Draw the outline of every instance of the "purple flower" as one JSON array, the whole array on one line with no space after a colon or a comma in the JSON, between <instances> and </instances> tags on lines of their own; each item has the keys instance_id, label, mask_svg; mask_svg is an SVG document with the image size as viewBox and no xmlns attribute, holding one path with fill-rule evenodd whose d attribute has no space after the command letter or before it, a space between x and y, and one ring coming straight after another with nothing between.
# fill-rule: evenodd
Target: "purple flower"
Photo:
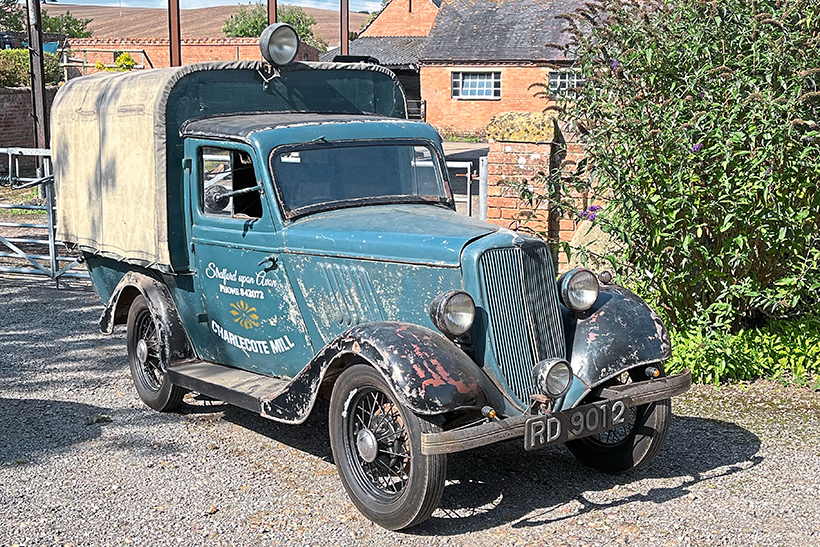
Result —
<instances>
[{"instance_id":1,"label":"purple flower","mask_svg":"<svg viewBox=\"0 0 820 547\"><path fill-rule=\"evenodd\" d=\"M592 205L587 209L583 211L580 215L581 217L590 221L594 221L597 215L597 211L600 211L603 207L599 205Z\"/></svg>"},{"instance_id":2,"label":"purple flower","mask_svg":"<svg viewBox=\"0 0 820 547\"><path fill-rule=\"evenodd\" d=\"M691 149L691 150L693 153L697 153L701 151L703 148L703 144L699 142L699 143L694 144Z\"/></svg>"},{"instance_id":3,"label":"purple flower","mask_svg":"<svg viewBox=\"0 0 820 547\"><path fill-rule=\"evenodd\" d=\"M617 60L618 59L611 59L610 62L610 67L613 72L616 71L617 71L619 64Z\"/></svg>"}]
</instances>

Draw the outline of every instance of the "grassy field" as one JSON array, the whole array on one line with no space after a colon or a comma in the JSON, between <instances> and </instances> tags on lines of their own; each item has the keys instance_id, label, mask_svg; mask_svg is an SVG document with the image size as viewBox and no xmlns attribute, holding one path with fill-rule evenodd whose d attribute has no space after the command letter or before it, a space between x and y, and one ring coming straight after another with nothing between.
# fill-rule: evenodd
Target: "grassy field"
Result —
<instances>
[{"instance_id":1,"label":"grassy field","mask_svg":"<svg viewBox=\"0 0 820 547\"><path fill-rule=\"evenodd\" d=\"M0 186L0 204L10 204L43 205L42 201L37 196L37 188L31 188L20 190L15 190L7 186ZM11 221L21 218L31 220L38 217L45 217L46 213L42 211L18 210L0 209L0 220ZM0 234L4 228L0 226Z\"/></svg>"}]
</instances>

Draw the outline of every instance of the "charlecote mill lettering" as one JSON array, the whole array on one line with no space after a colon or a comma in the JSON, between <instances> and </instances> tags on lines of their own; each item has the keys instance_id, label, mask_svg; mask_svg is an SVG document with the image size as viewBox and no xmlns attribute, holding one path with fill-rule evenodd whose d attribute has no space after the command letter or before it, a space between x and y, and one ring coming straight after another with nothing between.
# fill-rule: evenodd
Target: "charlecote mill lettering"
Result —
<instances>
[{"instance_id":1,"label":"charlecote mill lettering","mask_svg":"<svg viewBox=\"0 0 820 547\"><path fill-rule=\"evenodd\" d=\"M212 331L227 343L244 351L257 354L281 354L295 347L294 343L290 341L287 335L278 338L273 340L256 340L237 335L227 330L214 320L212 320L211 325Z\"/></svg>"}]
</instances>

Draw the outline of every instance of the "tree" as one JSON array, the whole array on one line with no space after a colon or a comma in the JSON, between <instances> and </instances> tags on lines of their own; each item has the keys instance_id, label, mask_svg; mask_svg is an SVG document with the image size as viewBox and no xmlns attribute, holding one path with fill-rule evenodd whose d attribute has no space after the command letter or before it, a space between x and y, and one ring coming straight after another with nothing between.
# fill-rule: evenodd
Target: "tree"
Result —
<instances>
[{"instance_id":1,"label":"tree","mask_svg":"<svg viewBox=\"0 0 820 547\"><path fill-rule=\"evenodd\" d=\"M86 38L92 36L92 31L88 30L88 25L93 20L89 19L78 19L68 12L54 17L49 16L46 10L41 10L42 31L46 33L54 33L63 34L73 38ZM0 0L0 29L21 32L25 31L28 24L26 10L23 4L18 3L17 0Z\"/></svg>"},{"instance_id":2,"label":"tree","mask_svg":"<svg viewBox=\"0 0 820 547\"><path fill-rule=\"evenodd\" d=\"M267 7L260 2L250 5L240 6L236 13L224 21L223 32L227 37L259 37L267 24ZM306 14L301 7L289 5L283 5L277 8L277 21L289 24L294 27L300 40L306 44L315 48L322 52L327 51L327 44L323 38L315 36L312 28L316 23L315 18Z\"/></svg>"},{"instance_id":3,"label":"tree","mask_svg":"<svg viewBox=\"0 0 820 547\"><path fill-rule=\"evenodd\" d=\"M64 34L73 38L87 38L92 36L92 31L87 28L92 19L81 19L74 17L68 10L63 14L53 17L48 15L46 10L42 10L42 26L43 32Z\"/></svg>"},{"instance_id":4,"label":"tree","mask_svg":"<svg viewBox=\"0 0 820 547\"><path fill-rule=\"evenodd\" d=\"M583 137L597 197L607 205L598 216L605 229L625 243L620 272L661 308L674 326L685 327L700 322L734 331L761 323L765 318L817 313L820 297L820 118L820 4L815 0L724 0L718 3L693 0L602 1L587 3L578 12L566 16L572 37L564 52L575 59L587 82L571 101L556 98Z\"/></svg>"},{"instance_id":5,"label":"tree","mask_svg":"<svg viewBox=\"0 0 820 547\"><path fill-rule=\"evenodd\" d=\"M0 0L0 30L20 31L24 30L27 23L25 8L15 0Z\"/></svg>"}]
</instances>

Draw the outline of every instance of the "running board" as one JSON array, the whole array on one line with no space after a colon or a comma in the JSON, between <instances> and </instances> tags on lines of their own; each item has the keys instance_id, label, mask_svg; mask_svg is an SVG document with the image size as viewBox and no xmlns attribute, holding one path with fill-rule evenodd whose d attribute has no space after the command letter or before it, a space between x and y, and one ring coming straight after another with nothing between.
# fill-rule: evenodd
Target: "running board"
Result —
<instances>
[{"instance_id":1,"label":"running board","mask_svg":"<svg viewBox=\"0 0 820 547\"><path fill-rule=\"evenodd\" d=\"M222 365L201 361L196 361L174 365L168 369L168 375L171 382L181 387L260 414L263 400L268 400L283 392L289 384L291 380L267 376Z\"/></svg>"}]
</instances>

